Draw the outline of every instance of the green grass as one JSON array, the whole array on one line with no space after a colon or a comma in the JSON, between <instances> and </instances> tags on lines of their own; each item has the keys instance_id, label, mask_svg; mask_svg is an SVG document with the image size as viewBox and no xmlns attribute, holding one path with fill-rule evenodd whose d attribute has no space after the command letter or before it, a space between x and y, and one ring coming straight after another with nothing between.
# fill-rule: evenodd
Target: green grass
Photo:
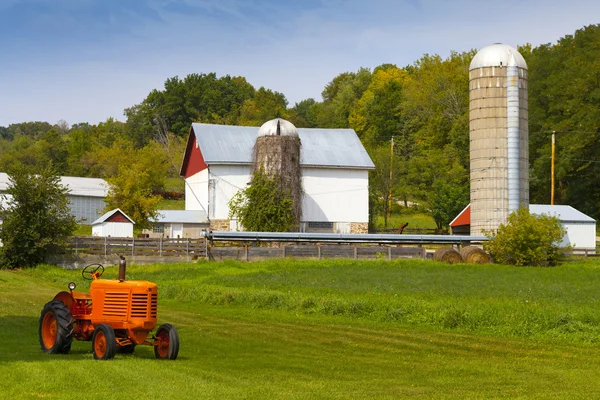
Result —
<instances>
[{"instance_id":1,"label":"green grass","mask_svg":"<svg viewBox=\"0 0 600 400\"><path fill-rule=\"evenodd\" d=\"M420 213L393 213L388 220L388 228L398 228L405 223L409 223L407 229L435 229L436 225L432 217L426 214ZM384 227L384 218L381 214L375 217L375 226L380 229Z\"/></svg>"},{"instance_id":2,"label":"green grass","mask_svg":"<svg viewBox=\"0 0 600 400\"><path fill-rule=\"evenodd\" d=\"M168 200L162 199L158 204L157 209L162 210L184 210L185 208L185 201L184 199L180 200Z\"/></svg>"},{"instance_id":3,"label":"green grass","mask_svg":"<svg viewBox=\"0 0 600 400\"><path fill-rule=\"evenodd\" d=\"M91 236L92 234L92 226L90 225L77 225L77 227L74 233L74 236Z\"/></svg>"},{"instance_id":4,"label":"green grass","mask_svg":"<svg viewBox=\"0 0 600 400\"><path fill-rule=\"evenodd\" d=\"M108 362L93 361L90 342L74 342L71 355L45 355L38 349L37 324L42 305L73 279L83 291L88 285L77 272L46 266L24 271L0 271L0 397L5 398L145 398L283 398L288 399L409 398L592 398L600 396L600 322L597 289L600 283L600 265L592 261L567 264L554 268L521 268L493 265L447 265L422 261L311 261L279 260L256 263L229 262L128 267L128 279L147 279L159 284L159 323L169 322L178 327L181 339L180 357L176 362L155 361L151 348L138 347L134 355L120 355ZM116 277L116 268L107 268L106 277Z\"/></svg>"}]
</instances>

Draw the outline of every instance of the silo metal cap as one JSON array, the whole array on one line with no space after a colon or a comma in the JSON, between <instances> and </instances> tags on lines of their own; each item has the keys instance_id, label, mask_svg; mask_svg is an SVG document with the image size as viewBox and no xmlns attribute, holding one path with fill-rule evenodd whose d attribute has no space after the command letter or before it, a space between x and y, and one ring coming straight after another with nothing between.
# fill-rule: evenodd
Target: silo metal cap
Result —
<instances>
[{"instance_id":1,"label":"silo metal cap","mask_svg":"<svg viewBox=\"0 0 600 400\"><path fill-rule=\"evenodd\" d=\"M483 48L477 53L471 62L470 66L470 70L486 67L501 67L516 66L520 68L527 69L527 65L525 60L521 54L514 48L508 45L499 43L493 44Z\"/></svg>"},{"instance_id":2,"label":"silo metal cap","mask_svg":"<svg viewBox=\"0 0 600 400\"><path fill-rule=\"evenodd\" d=\"M259 137L264 136L287 136L298 137L298 131L296 127L290 122L284 119L280 118L275 118L277 119L270 120L266 122L259 128L257 136Z\"/></svg>"}]
</instances>

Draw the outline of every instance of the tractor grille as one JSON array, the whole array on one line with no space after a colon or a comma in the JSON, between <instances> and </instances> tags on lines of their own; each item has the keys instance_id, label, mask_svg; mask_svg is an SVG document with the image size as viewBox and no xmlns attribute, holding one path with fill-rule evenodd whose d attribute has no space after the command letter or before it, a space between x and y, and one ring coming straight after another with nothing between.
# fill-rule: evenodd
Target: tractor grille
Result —
<instances>
[{"instance_id":1,"label":"tractor grille","mask_svg":"<svg viewBox=\"0 0 600 400\"><path fill-rule=\"evenodd\" d=\"M157 293L150 294L150 299L147 293L132 293L131 318L156 318L157 314Z\"/></svg>"},{"instance_id":2,"label":"tractor grille","mask_svg":"<svg viewBox=\"0 0 600 400\"><path fill-rule=\"evenodd\" d=\"M105 316L127 317L127 312L129 296L129 292L108 292L108 290L105 294L103 314Z\"/></svg>"}]
</instances>

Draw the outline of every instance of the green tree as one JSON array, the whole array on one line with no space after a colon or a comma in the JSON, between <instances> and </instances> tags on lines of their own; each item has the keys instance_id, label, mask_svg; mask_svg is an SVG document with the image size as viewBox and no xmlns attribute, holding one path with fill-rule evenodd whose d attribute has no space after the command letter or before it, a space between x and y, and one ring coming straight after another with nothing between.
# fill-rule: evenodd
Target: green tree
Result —
<instances>
[{"instance_id":1,"label":"green tree","mask_svg":"<svg viewBox=\"0 0 600 400\"><path fill-rule=\"evenodd\" d=\"M237 219L240 224L247 230L261 232L287 232L294 228L295 221L293 213L293 203L289 190L280 187L278 183L280 181L276 175L271 176L266 174L263 170L258 170L253 176L251 183L246 189L240 191L233 196L229 203L230 210L229 215L229 219Z\"/></svg>"},{"instance_id":2,"label":"green tree","mask_svg":"<svg viewBox=\"0 0 600 400\"><path fill-rule=\"evenodd\" d=\"M529 208L522 208L510 214L506 224L501 224L496 232L485 232L490 240L484 244L484 248L489 252L495 262L521 266L553 266L559 261L563 254L569 247L559 247L562 239L566 232L558 218L543 214L539 215L530 214Z\"/></svg>"},{"instance_id":3,"label":"green tree","mask_svg":"<svg viewBox=\"0 0 600 400\"><path fill-rule=\"evenodd\" d=\"M117 208L118 208L131 217L139 228L150 228L152 219L156 218L158 204L163 197L153 194L153 176L144 168L143 164L136 163L119 167L117 175L106 179L109 184L109 193L105 200L106 204L105 212Z\"/></svg>"},{"instance_id":4,"label":"green tree","mask_svg":"<svg viewBox=\"0 0 600 400\"><path fill-rule=\"evenodd\" d=\"M65 239L73 233L76 227L75 218L71 215L67 195L68 189L60 184L60 177L49 167L34 172L31 168L21 166L14 168L8 172L10 182L5 194L10 196L5 206L0 206L0 218L2 222L0 230L0 239L2 243L0 250L0 266L7 268L33 267L40 263L44 262L45 258L52 249L64 243Z\"/></svg>"}]
</instances>

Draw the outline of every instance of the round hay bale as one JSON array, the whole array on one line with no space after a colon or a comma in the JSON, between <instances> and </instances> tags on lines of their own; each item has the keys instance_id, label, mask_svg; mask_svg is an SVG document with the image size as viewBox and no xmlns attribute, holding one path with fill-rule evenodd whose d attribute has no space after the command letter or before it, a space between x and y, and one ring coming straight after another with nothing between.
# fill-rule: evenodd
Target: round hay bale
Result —
<instances>
[{"instance_id":1,"label":"round hay bale","mask_svg":"<svg viewBox=\"0 0 600 400\"><path fill-rule=\"evenodd\" d=\"M488 254L482 249L478 247L474 246L466 246L461 249L460 254L465 263L470 263L485 264L490 262L490 258Z\"/></svg>"},{"instance_id":2,"label":"round hay bale","mask_svg":"<svg viewBox=\"0 0 600 400\"><path fill-rule=\"evenodd\" d=\"M455 263L462 263L462 258L459 252L452 248L439 248L434 254L433 260L440 261L452 264Z\"/></svg>"}]
</instances>

